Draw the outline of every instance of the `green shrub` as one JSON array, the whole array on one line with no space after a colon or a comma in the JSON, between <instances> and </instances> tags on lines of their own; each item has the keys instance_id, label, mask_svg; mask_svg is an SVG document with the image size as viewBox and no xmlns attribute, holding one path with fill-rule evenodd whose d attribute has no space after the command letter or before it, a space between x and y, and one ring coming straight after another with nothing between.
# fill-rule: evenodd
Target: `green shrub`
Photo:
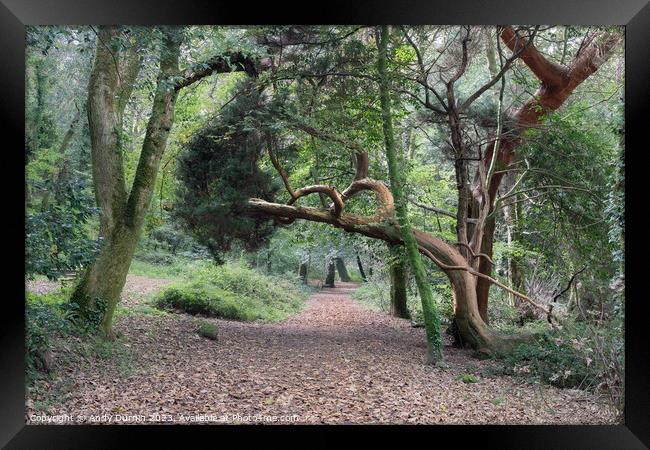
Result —
<instances>
[{"instance_id":1,"label":"green shrub","mask_svg":"<svg viewBox=\"0 0 650 450\"><path fill-rule=\"evenodd\" d=\"M54 193L52 201L46 208L26 211L25 222L25 274L29 279L40 274L52 279L58 278L62 272L78 270L93 261L100 248L100 241L92 238L88 232L87 225L98 213L92 193L88 188L88 180L69 180L54 185L50 182L39 182L31 178L30 182L31 188L44 189Z\"/></svg>"},{"instance_id":2,"label":"green shrub","mask_svg":"<svg viewBox=\"0 0 650 450\"><path fill-rule=\"evenodd\" d=\"M471 374L463 374L456 379L465 383L477 383L478 379L475 375Z\"/></svg>"},{"instance_id":3,"label":"green shrub","mask_svg":"<svg viewBox=\"0 0 650 450\"><path fill-rule=\"evenodd\" d=\"M38 371L45 371L49 369L45 360L45 356L51 345L50 338L56 334L63 334L71 332L74 326L70 318L69 311L64 308L66 295L61 290L43 295L27 292L25 306L25 323L26 327L25 340L25 354L28 379L34 377Z\"/></svg>"},{"instance_id":4,"label":"green shrub","mask_svg":"<svg viewBox=\"0 0 650 450\"><path fill-rule=\"evenodd\" d=\"M595 374L589 366L588 352L577 349L575 344L578 340L559 333L539 334L534 340L520 344L505 354L501 355L502 360L506 373L514 375L520 375L531 378L562 388L573 388L582 387L596 382Z\"/></svg>"},{"instance_id":5,"label":"green shrub","mask_svg":"<svg viewBox=\"0 0 650 450\"><path fill-rule=\"evenodd\" d=\"M302 308L307 292L289 281L275 277L264 275L242 265L229 263L218 267L211 264L198 264L184 274L184 279L163 290L154 300L154 304L161 309L178 310L191 314L247 321L280 321L297 312Z\"/></svg>"},{"instance_id":6,"label":"green shrub","mask_svg":"<svg viewBox=\"0 0 650 450\"><path fill-rule=\"evenodd\" d=\"M213 340L218 340L218 327L214 324L206 321L202 321L199 326L198 330L198 334L206 338Z\"/></svg>"}]
</instances>

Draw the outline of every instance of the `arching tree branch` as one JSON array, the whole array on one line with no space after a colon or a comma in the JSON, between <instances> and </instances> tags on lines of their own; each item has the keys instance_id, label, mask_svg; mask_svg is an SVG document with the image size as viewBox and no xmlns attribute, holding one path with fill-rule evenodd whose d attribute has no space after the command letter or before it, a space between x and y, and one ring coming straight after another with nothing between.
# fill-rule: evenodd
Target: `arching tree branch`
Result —
<instances>
[{"instance_id":1,"label":"arching tree branch","mask_svg":"<svg viewBox=\"0 0 650 450\"><path fill-rule=\"evenodd\" d=\"M182 76L173 85L174 89L177 91L184 87L188 86L214 73L226 73L239 71L243 71L252 77L257 77L258 73L257 62L248 56L238 51L237 53L226 55L221 54L195 66L186 70ZM261 61L263 68L267 68Z\"/></svg>"}]
</instances>

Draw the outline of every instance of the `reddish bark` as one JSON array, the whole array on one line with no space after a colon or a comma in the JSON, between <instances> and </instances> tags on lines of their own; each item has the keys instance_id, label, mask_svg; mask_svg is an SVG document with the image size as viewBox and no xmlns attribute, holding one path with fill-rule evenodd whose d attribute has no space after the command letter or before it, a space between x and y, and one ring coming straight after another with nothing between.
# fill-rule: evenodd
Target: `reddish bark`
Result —
<instances>
[{"instance_id":1,"label":"reddish bark","mask_svg":"<svg viewBox=\"0 0 650 450\"><path fill-rule=\"evenodd\" d=\"M542 83L533 97L511 115L508 121L511 128L502 136L497 159L498 167L508 167L514 159L516 150L522 139L522 132L540 124L544 116L562 106L576 88L602 65L611 55L621 39L620 34L606 34L591 38L586 46L582 48L569 66L563 66L547 60L532 44L520 50L527 40L520 35L509 25L502 30L500 39L514 52L521 51L520 58ZM480 278L477 283L476 291L480 314L484 321L487 321L487 311L490 282ZM480 251L492 256L495 225L493 217L486 222L482 235ZM488 188L490 202L489 209L493 208L501 182L505 173L494 173ZM477 212L481 206L480 182L477 175L474 182L473 192L472 217L476 217ZM483 158L484 167L489 167L496 142L491 143ZM482 258L479 265L479 272L489 275L492 270L492 264Z\"/></svg>"}]
</instances>

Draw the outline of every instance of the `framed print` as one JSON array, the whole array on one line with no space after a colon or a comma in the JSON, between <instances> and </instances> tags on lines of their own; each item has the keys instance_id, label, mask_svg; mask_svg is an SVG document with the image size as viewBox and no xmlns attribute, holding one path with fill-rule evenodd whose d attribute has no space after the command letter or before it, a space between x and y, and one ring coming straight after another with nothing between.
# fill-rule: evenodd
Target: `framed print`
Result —
<instances>
[{"instance_id":1,"label":"framed print","mask_svg":"<svg viewBox=\"0 0 650 450\"><path fill-rule=\"evenodd\" d=\"M24 240L8 238L6 295L3 333L2 444L9 448L114 448L139 433L182 443L193 436L306 431L328 438L343 429L373 434L424 433L423 438L463 440L466 433L500 448L646 448L650 443L647 339L643 331L647 310L643 289L644 127L647 119L650 6L639 0L611 3L431 2L328 2L312 13L297 5L208 3L3 0L0 6L4 61L2 98L7 156L6 196L17 211L6 211L7 232L24 229ZM17 155L24 144L24 173Z\"/></svg>"}]
</instances>

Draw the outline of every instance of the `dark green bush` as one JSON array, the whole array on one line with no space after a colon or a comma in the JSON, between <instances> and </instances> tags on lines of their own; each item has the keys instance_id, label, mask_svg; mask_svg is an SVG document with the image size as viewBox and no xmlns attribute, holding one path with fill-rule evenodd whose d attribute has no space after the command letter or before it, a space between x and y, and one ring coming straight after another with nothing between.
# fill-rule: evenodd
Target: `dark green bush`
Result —
<instances>
[{"instance_id":1,"label":"dark green bush","mask_svg":"<svg viewBox=\"0 0 650 450\"><path fill-rule=\"evenodd\" d=\"M264 98L249 79L237 86L238 95L195 133L178 159L177 166L178 183L173 214L194 237L197 241L208 249L216 261L222 264L225 255L236 241L248 251L260 248L268 241L276 227L275 222L263 215L252 217L242 213L249 198L260 198L271 201L280 188L272 173L258 165L258 161L269 144L268 135L272 131L263 123L270 118L265 111Z\"/></svg>"}]
</instances>

